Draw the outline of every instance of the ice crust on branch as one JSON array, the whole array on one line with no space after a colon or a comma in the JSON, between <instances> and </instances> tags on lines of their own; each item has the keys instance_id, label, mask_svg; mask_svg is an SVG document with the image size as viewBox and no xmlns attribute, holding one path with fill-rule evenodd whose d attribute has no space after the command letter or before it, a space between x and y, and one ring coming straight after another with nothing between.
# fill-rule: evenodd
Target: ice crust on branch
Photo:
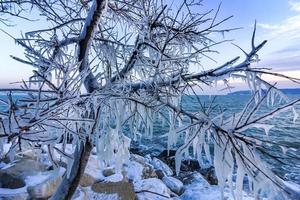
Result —
<instances>
[{"instance_id":1,"label":"ice crust on branch","mask_svg":"<svg viewBox=\"0 0 300 200\"><path fill-rule=\"evenodd\" d=\"M282 92L262 78L264 74L281 77L299 83L299 79L285 76L262 68L254 68L252 64L259 61L258 53L267 41L255 45L256 25L255 23L249 52L242 50L244 57L236 56L221 65L210 68L203 66L203 59L214 59L215 47L229 41L216 37L217 33L223 34L236 29L221 28L231 17L219 19L219 10L203 11L201 0L176 2L179 6L172 6L168 1L132 0L97 0L80 2L75 0L63 1L20 1L18 7L28 3L43 16L49 28L30 31L14 41L25 49L25 59L12 56L15 60L34 67L35 71L28 81L23 81L22 88L0 89L8 96L0 102L0 108L4 107L4 111L0 110L0 158L8 157L11 159L22 150L37 146L45 150L53 165L57 156L67 163L67 178L72 178L72 172L79 164L87 144L96 147L101 167L115 166L118 171L128 159L131 140L139 142L146 138L150 141L159 136L154 130L154 123L160 123L169 128L166 134L166 146L168 150L177 148L175 159L176 175L180 174L181 161L192 156L202 165L213 164L222 190L222 196L228 186L236 200L242 199L243 181L248 180L249 190L257 199L266 194L271 199L281 195L292 199L296 197L295 189L275 175L262 157L268 153L263 145L275 145L285 150L284 146L268 139L270 132L275 125L271 119L284 112L293 112L293 122L297 121L299 100L289 100ZM213 103L207 104L202 96L197 96L195 91L222 84L228 89L233 78L244 81L251 91L251 96L242 110L230 116ZM201 107L196 112L184 107L182 102L192 96L197 100L193 106ZM264 133L256 137L247 132L254 129L262 129ZM260 112L264 106L268 106L268 112ZM7 152L4 148L8 142L10 147ZM66 147L71 143L71 150ZM194 67L199 67L195 73Z\"/></svg>"}]
</instances>

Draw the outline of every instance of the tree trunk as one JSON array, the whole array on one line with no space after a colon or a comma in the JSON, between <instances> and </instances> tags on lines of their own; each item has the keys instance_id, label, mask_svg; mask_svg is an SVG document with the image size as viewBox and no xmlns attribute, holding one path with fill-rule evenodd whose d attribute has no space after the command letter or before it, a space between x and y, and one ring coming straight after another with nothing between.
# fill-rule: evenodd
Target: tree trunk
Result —
<instances>
[{"instance_id":1,"label":"tree trunk","mask_svg":"<svg viewBox=\"0 0 300 200\"><path fill-rule=\"evenodd\" d=\"M91 152L93 147L92 143L91 143L87 138L85 143L82 141L76 148L74 154L74 162L71 169L70 176L68 177L66 173L60 185L56 191L50 199L51 200L67 200L71 199L71 198L75 192L81 178L83 174L89 158Z\"/></svg>"},{"instance_id":2,"label":"tree trunk","mask_svg":"<svg viewBox=\"0 0 300 200\"><path fill-rule=\"evenodd\" d=\"M86 142L80 142L80 145L76 146L74 154L74 162L72 166L70 176L65 175L62 182L55 193L51 198L51 200L56 200L71 199L71 198L79 184L80 179L83 174L89 158L93 145L87 136L86 138ZM86 19L85 24L81 33L80 38L78 49L79 50L78 59L81 63L79 67L79 72L85 71L89 68L88 61L88 55L94 35L99 23L107 2L108 0L94 0L93 4ZM93 74L90 71L84 80L84 85L88 93L94 92L98 87L97 82Z\"/></svg>"}]
</instances>

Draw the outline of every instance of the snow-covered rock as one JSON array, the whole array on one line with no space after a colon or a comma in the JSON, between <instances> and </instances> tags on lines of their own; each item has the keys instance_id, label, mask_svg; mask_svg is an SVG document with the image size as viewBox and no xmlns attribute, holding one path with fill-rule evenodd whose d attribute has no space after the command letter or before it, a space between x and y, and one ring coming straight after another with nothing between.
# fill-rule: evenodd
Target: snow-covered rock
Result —
<instances>
[{"instance_id":1,"label":"snow-covered rock","mask_svg":"<svg viewBox=\"0 0 300 200\"><path fill-rule=\"evenodd\" d=\"M171 168L166 164L160 160L156 158L152 158L154 159L151 162L151 163L155 169L163 171L166 176L172 176L173 174L173 172Z\"/></svg>"},{"instance_id":2,"label":"snow-covered rock","mask_svg":"<svg viewBox=\"0 0 300 200\"><path fill-rule=\"evenodd\" d=\"M148 161L143 157L137 154L131 154L130 156L130 160L137 162L143 165Z\"/></svg>"},{"instance_id":3,"label":"snow-covered rock","mask_svg":"<svg viewBox=\"0 0 300 200\"><path fill-rule=\"evenodd\" d=\"M134 189L137 194L137 199L140 200L160 200L165 199L163 200L170 198L170 191L167 187L160 179L154 178L148 178L150 179L145 179L138 181L134 182Z\"/></svg>"},{"instance_id":4,"label":"snow-covered rock","mask_svg":"<svg viewBox=\"0 0 300 200\"><path fill-rule=\"evenodd\" d=\"M74 200L109 200L121 200L120 196L116 193L109 194L103 193L99 193L95 192L89 187L84 188L78 187L75 193L71 199Z\"/></svg>"},{"instance_id":5,"label":"snow-covered rock","mask_svg":"<svg viewBox=\"0 0 300 200\"><path fill-rule=\"evenodd\" d=\"M27 188L28 193L29 193L31 198L36 199L44 199L49 197L54 193L61 182L62 181L62 177L65 172L65 168L61 168L59 169L45 172L39 173L33 176L29 176L25 178L28 187Z\"/></svg>"},{"instance_id":6,"label":"snow-covered rock","mask_svg":"<svg viewBox=\"0 0 300 200\"><path fill-rule=\"evenodd\" d=\"M115 174L115 168L114 167L111 167L103 169L102 173L103 175L103 176L107 177L112 175Z\"/></svg>"},{"instance_id":7,"label":"snow-covered rock","mask_svg":"<svg viewBox=\"0 0 300 200\"><path fill-rule=\"evenodd\" d=\"M124 177L121 173L118 173L114 174L110 176L104 178L103 181L104 182L118 182L123 181Z\"/></svg>"},{"instance_id":8,"label":"snow-covered rock","mask_svg":"<svg viewBox=\"0 0 300 200\"><path fill-rule=\"evenodd\" d=\"M166 176L162 178L162 180L164 183L170 190L179 195L182 193L183 189L183 183L179 180L173 177L168 177Z\"/></svg>"},{"instance_id":9,"label":"snow-covered rock","mask_svg":"<svg viewBox=\"0 0 300 200\"><path fill-rule=\"evenodd\" d=\"M93 186L91 188L94 193L106 195L112 195L120 197L120 199L125 200L132 200L136 198L133 187L134 186L130 183L125 181L122 181L118 182L107 182L109 183L104 182L100 182L93 184ZM97 195L99 197L95 199L101 199L109 198L104 196L101 197ZM88 196L90 197L86 199L93 199L95 198ZM116 199L117 198L113 197L112 200ZM90 195L90 191L89 194L87 195Z\"/></svg>"},{"instance_id":10,"label":"snow-covered rock","mask_svg":"<svg viewBox=\"0 0 300 200\"><path fill-rule=\"evenodd\" d=\"M129 180L134 181L141 180L143 176L144 165L141 164L141 163L134 161L132 161L130 162L124 166L124 171L126 175L126 176Z\"/></svg>"},{"instance_id":11,"label":"snow-covered rock","mask_svg":"<svg viewBox=\"0 0 300 200\"><path fill-rule=\"evenodd\" d=\"M180 197L181 200L221 200L221 194L218 186L208 186L202 187L204 186L196 182L194 182L186 187L185 191Z\"/></svg>"},{"instance_id":12,"label":"snow-covered rock","mask_svg":"<svg viewBox=\"0 0 300 200\"><path fill-rule=\"evenodd\" d=\"M25 185L24 187L16 189L2 188L0 188L0 199L3 200L27 200L29 196L28 191L27 193L27 188Z\"/></svg>"},{"instance_id":13,"label":"snow-covered rock","mask_svg":"<svg viewBox=\"0 0 300 200\"><path fill-rule=\"evenodd\" d=\"M186 174L184 178L183 177L183 182L186 183L184 192L180 197L181 200L221 200L221 194L218 186L211 186L203 177L200 173L196 172L194 173Z\"/></svg>"}]
</instances>

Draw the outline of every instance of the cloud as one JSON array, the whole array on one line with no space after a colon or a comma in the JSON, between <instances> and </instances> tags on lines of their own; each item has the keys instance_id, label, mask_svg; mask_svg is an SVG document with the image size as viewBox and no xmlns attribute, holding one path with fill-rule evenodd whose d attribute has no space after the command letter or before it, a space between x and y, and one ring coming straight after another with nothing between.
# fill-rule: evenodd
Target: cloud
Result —
<instances>
[{"instance_id":1,"label":"cloud","mask_svg":"<svg viewBox=\"0 0 300 200\"><path fill-rule=\"evenodd\" d=\"M298 13L297 14L282 21L277 24L271 24L261 23L257 25L266 31L264 32L272 39L279 37L285 37L290 39L300 39L300 0L296 1L295 0L291 1L288 1L289 6L291 11L295 11Z\"/></svg>"},{"instance_id":2,"label":"cloud","mask_svg":"<svg viewBox=\"0 0 300 200\"><path fill-rule=\"evenodd\" d=\"M300 2L296 1L290 1L288 2L291 10L293 11L300 12Z\"/></svg>"},{"instance_id":3,"label":"cloud","mask_svg":"<svg viewBox=\"0 0 300 200\"><path fill-rule=\"evenodd\" d=\"M273 38L280 37L286 37L290 39L300 39L300 14L299 14L286 19L282 22L278 24L264 24L262 23L258 24L258 26L265 30L268 36L269 37Z\"/></svg>"}]
</instances>

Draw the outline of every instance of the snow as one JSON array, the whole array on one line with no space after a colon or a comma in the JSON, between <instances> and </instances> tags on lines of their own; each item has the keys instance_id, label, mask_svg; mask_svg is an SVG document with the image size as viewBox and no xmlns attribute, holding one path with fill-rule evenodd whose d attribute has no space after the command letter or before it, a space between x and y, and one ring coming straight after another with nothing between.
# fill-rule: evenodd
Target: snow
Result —
<instances>
[{"instance_id":1,"label":"snow","mask_svg":"<svg viewBox=\"0 0 300 200\"><path fill-rule=\"evenodd\" d=\"M117 173L110 176L106 177L105 177L103 181L106 182L119 182L123 180L124 178L122 174L123 173Z\"/></svg>"},{"instance_id":2,"label":"snow","mask_svg":"<svg viewBox=\"0 0 300 200\"><path fill-rule=\"evenodd\" d=\"M164 183L169 189L177 194L180 194L183 188L183 183L179 180L173 177L169 177L165 176L162 179L162 180Z\"/></svg>"},{"instance_id":3,"label":"snow","mask_svg":"<svg viewBox=\"0 0 300 200\"><path fill-rule=\"evenodd\" d=\"M143 165L135 161L133 161L129 162L129 163L125 165L124 170L126 173L127 178L130 180L134 181L141 180L142 178L144 167Z\"/></svg>"},{"instance_id":4,"label":"snow","mask_svg":"<svg viewBox=\"0 0 300 200\"><path fill-rule=\"evenodd\" d=\"M27 186L23 186L25 187L15 189L1 188L0 189L0 200L1 198L1 197L6 196L6 197L11 196L16 196L17 194L24 195L22 194L27 194Z\"/></svg>"},{"instance_id":5,"label":"snow","mask_svg":"<svg viewBox=\"0 0 300 200\"><path fill-rule=\"evenodd\" d=\"M156 158L153 158L151 162L151 163L155 169L160 170L162 170L163 171L165 175L170 176L174 175L173 174L172 168L171 170L170 167L166 164L160 160Z\"/></svg>"},{"instance_id":6,"label":"snow","mask_svg":"<svg viewBox=\"0 0 300 200\"><path fill-rule=\"evenodd\" d=\"M79 187L77 190L78 193L80 193L76 196L75 194L72 199L73 200L81 200L85 199L94 200L121 200L118 194L112 194L96 193L89 187L83 188Z\"/></svg>"},{"instance_id":7,"label":"snow","mask_svg":"<svg viewBox=\"0 0 300 200\"><path fill-rule=\"evenodd\" d=\"M65 168L61 167L58 169L57 169L50 171L43 172L39 172L35 175L31 176L27 176L25 179L26 185L28 186L32 186L37 185L46 181L51 178L55 177L56 176L63 176L66 171Z\"/></svg>"},{"instance_id":8,"label":"snow","mask_svg":"<svg viewBox=\"0 0 300 200\"><path fill-rule=\"evenodd\" d=\"M137 194L138 200L160 200L165 199L170 197L170 191L164 183L160 180L156 178L148 178L150 179L146 179L132 183L134 184L134 189ZM146 192L149 191L151 192ZM158 194L153 194L156 193ZM159 194L161 195L156 195Z\"/></svg>"}]
</instances>

